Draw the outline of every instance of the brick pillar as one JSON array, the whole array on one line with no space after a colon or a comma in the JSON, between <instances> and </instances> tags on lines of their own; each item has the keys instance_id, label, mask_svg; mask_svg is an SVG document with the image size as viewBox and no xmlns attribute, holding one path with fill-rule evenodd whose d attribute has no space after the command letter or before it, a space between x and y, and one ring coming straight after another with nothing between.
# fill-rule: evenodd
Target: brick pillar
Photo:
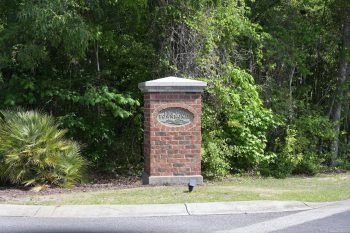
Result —
<instances>
[{"instance_id":1,"label":"brick pillar","mask_svg":"<svg viewBox=\"0 0 350 233\"><path fill-rule=\"evenodd\" d=\"M204 82L173 77L166 78L140 83L139 87L144 93L144 147L145 165L143 179L143 184L187 184L190 179L196 179L199 185L204 181L201 175L201 93L206 85Z\"/></svg>"}]
</instances>

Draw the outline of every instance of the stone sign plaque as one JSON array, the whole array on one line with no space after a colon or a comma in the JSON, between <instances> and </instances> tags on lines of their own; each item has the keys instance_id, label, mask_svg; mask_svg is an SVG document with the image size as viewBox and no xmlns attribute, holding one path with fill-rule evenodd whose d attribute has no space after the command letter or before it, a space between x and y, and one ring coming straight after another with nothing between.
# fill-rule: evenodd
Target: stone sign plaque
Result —
<instances>
[{"instance_id":1,"label":"stone sign plaque","mask_svg":"<svg viewBox=\"0 0 350 233\"><path fill-rule=\"evenodd\" d=\"M170 125L173 126L179 126L187 124L192 122L194 117L193 113L183 108L168 108L164 109L159 112L157 117L158 121L164 124Z\"/></svg>"}]
</instances>

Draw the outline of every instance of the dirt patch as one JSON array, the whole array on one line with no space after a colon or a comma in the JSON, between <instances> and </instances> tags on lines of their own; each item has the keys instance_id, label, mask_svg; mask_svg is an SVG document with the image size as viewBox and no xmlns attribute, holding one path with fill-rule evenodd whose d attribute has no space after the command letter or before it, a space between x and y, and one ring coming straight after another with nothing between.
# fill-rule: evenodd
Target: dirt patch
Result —
<instances>
[{"instance_id":1,"label":"dirt patch","mask_svg":"<svg viewBox=\"0 0 350 233\"><path fill-rule=\"evenodd\" d=\"M39 192L35 192L28 188L12 187L8 187L0 186L0 202L5 202L10 200L19 199L36 196L44 196L57 194L68 193L83 192L100 191L113 190L133 188L142 186L140 177L117 177L115 178L105 178L91 181L90 183L86 183L72 188L67 189L69 188L49 187Z\"/></svg>"}]
</instances>

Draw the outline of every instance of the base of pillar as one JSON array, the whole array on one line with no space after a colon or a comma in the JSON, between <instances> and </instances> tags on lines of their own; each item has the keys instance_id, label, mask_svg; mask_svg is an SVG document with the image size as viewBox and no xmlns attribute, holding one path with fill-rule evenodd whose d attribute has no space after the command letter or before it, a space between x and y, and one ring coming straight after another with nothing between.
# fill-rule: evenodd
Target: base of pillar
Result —
<instances>
[{"instance_id":1,"label":"base of pillar","mask_svg":"<svg viewBox=\"0 0 350 233\"><path fill-rule=\"evenodd\" d=\"M196 180L196 184L199 185L203 184L203 178L201 175L187 176L149 176L148 174L144 173L142 176L142 180L143 184L158 185L173 185L182 184L187 185L191 179L192 179Z\"/></svg>"}]
</instances>

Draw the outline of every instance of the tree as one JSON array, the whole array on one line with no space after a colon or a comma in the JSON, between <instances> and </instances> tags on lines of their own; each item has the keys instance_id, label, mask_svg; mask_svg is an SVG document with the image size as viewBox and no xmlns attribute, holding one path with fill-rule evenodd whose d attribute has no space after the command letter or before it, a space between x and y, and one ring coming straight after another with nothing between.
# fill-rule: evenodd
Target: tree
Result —
<instances>
[{"instance_id":1,"label":"tree","mask_svg":"<svg viewBox=\"0 0 350 233\"><path fill-rule=\"evenodd\" d=\"M87 1L59 0L30 1L26 0L11 1L5 0L1 2L0 13L1 22L0 37L0 108L19 106L26 108L40 108L56 116L62 128L70 128L69 136L73 137L85 144L84 155L98 167L102 167L108 164L110 171L119 167L136 166L141 160L140 148L139 144L141 140L140 119L141 110L134 110L139 105L137 87L137 83L151 78L154 51L148 39L142 40L148 20L143 21L146 9L144 1ZM113 158L114 163L105 163ZM135 113L135 118L129 118Z\"/></svg>"},{"instance_id":2,"label":"tree","mask_svg":"<svg viewBox=\"0 0 350 233\"><path fill-rule=\"evenodd\" d=\"M339 138L341 121L342 111L343 106L349 102L345 99L349 92L349 85L348 83L350 71L349 63L350 55L350 3L347 1L335 1L334 4L334 11L337 16L339 16L340 33L339 60L339 73L335 95L335 99L331 118L335 123L335 130L336 136L333 141L332 148L332 155L331 164L333 167L337 165L337 159L339 151Z\"/></svg>"},{"instance_id":3,"label":"tree","mask_svg":"<svg viewBox=\"0 0 350 233\"><path fill-rule=\"evenodd\" d=\"M278 127L271 127L267 130L253 130L245 124L245 131L250 130L249 137L237 137L243 132L232 126L227 127L220 133L208 126L203 149L210 153L219 155L219 159L207 160L206 165L228 171L228 164L247 170L261 167L283 171L313 173L322 166L334 165L337 160L344 167L348 166L350 150L350 111L348 96L348 13L349 3L345 0L281 0L277 1L221 0L166 1L162 0L94 0L84 1L66 0L18 1L2 0L0 10L0 108L20 106L27 108L39 108L56 116L61 128L69 128L69 136L75 138L84 144L83 154L98 168L113 172L130 171L138 173L142 168L142 98L137 83L169 75L193 78L203 78L220 88L207 94L204 98L221 102L225 111L215 110L215 104L204 105L204 113L213 112L223 114L207 114L208 121L231 122L223 117L240 118L244 124L250 121L247 109L240 110L243 116L235 112L232 94L248 82L234 82L235 79L228 79L232 73L239 73L238 77L252 77L250 82L256 91L262 109L270 109L272 118L279 122ZM260 164L253 158L236 166L224 159L227 153L231 159L241 153L236 151L257 142L245 155L251 154L268 163ZM258 134L258 140L252 138ZM243 98L245 93L238 93ZM207 135L215 134L214 138Z\"/></svg>"}]
</instances>

